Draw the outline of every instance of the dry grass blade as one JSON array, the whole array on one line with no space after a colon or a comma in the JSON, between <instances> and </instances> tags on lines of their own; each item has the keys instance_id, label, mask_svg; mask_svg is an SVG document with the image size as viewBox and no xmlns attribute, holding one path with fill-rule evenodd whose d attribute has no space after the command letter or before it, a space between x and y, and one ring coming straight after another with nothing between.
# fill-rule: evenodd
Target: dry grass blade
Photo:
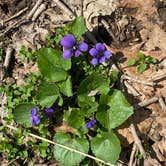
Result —
<instances>
[{"instance_id":1,"label":"dry grass blade","mask_svg":"<svg viewBox=\"0 0 166 166\"><path fill-rule=\"evenodd\" d=\"M49 143L60 147L70 151L73 152L77 153L84 156L97 161L109 166L114 166L113 164L107 163L104 161L100 159L95 157L82 152L72 148L66 146L61 144L55 143L55 142L39 136L31 133L29 133L29 137L30 136L37 139L44 141ZM15 127L10 125L6 125L6 127L10 128L9 129L17 131L19 129Z\"/></svg>"}]
</instances>

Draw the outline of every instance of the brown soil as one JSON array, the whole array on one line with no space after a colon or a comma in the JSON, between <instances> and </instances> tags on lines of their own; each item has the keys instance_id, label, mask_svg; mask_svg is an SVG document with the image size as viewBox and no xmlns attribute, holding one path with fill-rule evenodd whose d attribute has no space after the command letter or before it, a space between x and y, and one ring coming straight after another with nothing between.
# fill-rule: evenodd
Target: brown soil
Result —
<instances>
[{"instance_id":1,"label":"brown soil","mask_svg":"<svg viewBox=\"0 0 166 166\"><path fill-rule=\"evenodd\" d=\"M121 88L125 93L129 100L135 107L135 113L132 118L117 130L123 146L122 153L120 160L125 163L129 162L126 158L130 158L132 147L136 141L130 128L130 124L133 123L136 129L137 134L144 146L147 144L148 148L147 152L148 156L145 160L138 160L138 158L134 158L133 165L135 160L136 165L154 166L159 165L166 165L166 80L166 0L131 0L125 0L113 1L112 9L109 5L104 4L102 0L98 0L95 2L91 0L86 0L82 5L81 1L72 1L74 0L64 1L71 10L67 11L63 11L54 1L45 0L38 6L43 5L43 9L36 18L34 14L30 17L28 16L36 2L35 0L25 0L21 1L17 0L0 0L0 46L6 51L11 46L14 50L7 72L3 66L5 60L5 56L1 65L0 79L4 83L18 82L16 84L22 84L25 76L31 72L37 72L36 64L26 62L22 64L19 54L21 46L24 45L30 49L37 49L43 46L46 35L53 32L55 27L60 27L74 19L75 15L83 14L85 18L87 25L96 39L106 43L108 49L110 49L114 54L114 56L120 60L119 69L125 75L126 75L132 78L123 78ZM141 75L138 75L136 71L136 67L129 67L126 61L130 58L135 58L139 51L143 52L146 55L150 55L158 60L158 63L150 68ZM138 107L138 103L148 100L153 98L157 96L157 100L147 105ZM18 17L12 18L13 15L25 9ZM132 91L131 87L135 89L137 95ZM83 7L87 5L87 9L85 11ZM155 84L148 85L149 81L150 82ZM133 81L132 77L137 80L138 81ZM105 3L110 1L104 0ZM91 3L94 3L91 8ZM135 149L138 151L139 147ZM109 9L108 11L104 9ZM92 15L92 10L94 11Z\"/></svg>"}]
</instances>

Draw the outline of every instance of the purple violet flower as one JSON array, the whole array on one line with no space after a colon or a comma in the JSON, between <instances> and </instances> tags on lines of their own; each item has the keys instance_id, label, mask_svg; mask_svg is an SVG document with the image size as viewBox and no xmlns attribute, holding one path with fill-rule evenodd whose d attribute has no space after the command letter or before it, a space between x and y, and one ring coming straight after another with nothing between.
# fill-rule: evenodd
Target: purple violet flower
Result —
<instances>
[{"instance_id":1,"label":"purple violet flower","mask_svg":"<svg viewBox=\"0 0 166 166\"><path fill-rule=\"evenodd\" d=\"M103 43L97 43L95 47L96 48L91 48L89 51L89 53L92 57L91 64L95 66L99 64L99 63L103 63L107 61L112 55L112 54L108 49L107 51Z\"/></svg>"},{"instance_id":2,"label":"purple violet flower","mask_svg":"<svg viewBox=\"0 0 166 166\"><path fill-rule=\"evenodd\" d=\"M40 119L37 115L38 113L38 109L37 108L33 108L30 110L31 114L30 120L31 122L31 126L38 125L40 124Z\"/></svg>"},{"instance_id":3,"label":"purple violet flower","mask_svg":"<svg viewBox=\"0 0 166 166\"><path fill-rule=\"evenodd\" d=\"M31 115L34 116L36 116L38 113L38 109L37 108L33 108L29 111L31 111Z\"/></svg>"},{"instance_id":4,"label":"purple violet flower","mask_svg":"<svg viewBox=\"0 0 166 166\"><path fill-rule=\"evenodd\" d=\"M53 118L54 114L54 110L51 106L50 108L46 108L45 111L45 115L49 118Z\"/></svg>"},{"instance_id":5,"label":"purple violet flower","mask_svg":"<svg viewBox=\"0 0 166 166\"><path fill-rule=\"evenodd\" d=\"M63 56L64 59L68 59L72 57L72 56L79 57L82 53L87 51L88 49L88 44L84 42L81 42L81 43L77 45L76 40L74 36L75 35L69 34L65 36L61 39L60 44L64 47Z\"/></svg>"},{"instance_id":6,"label":"purple violet flower","mask_svg":"<svg viewBox=\"0 0 166 166\"><path fill-rule=\"evenodd\" d=\"M86 44L88 43L82 42L78 45L78 49L83 52L86 52L88 49L88 45Z\"/></svg>"},{"instance_id":7,"label":"purple violet flower","mask_svg":"<svg viewBox=\"0 0 166 166\"><path fill-rule=\"evenodd\" d=\"M67 49L71 49L76 43L76 40L74 36L75 35L69 34L67 35L61 39L60 43L63 47Z\"/></svg>"},{"instance_id":8,"label":"purple violet flower","mask_svg":"<svg viewBox=\"0 0 166 166\"><path fill-rule=\"evenodd\" d=\"M86 124L86 128L92 128L97 121L98 120L94 119L92 120Z\"/></svg>"},{"instance_id":9,"label":"purple violet flower","mask_svg":"<svg viewBox=\"0 0 166 166\"><path fill-rule=\"evenodd\" d=\"M32 116L31 118L31 122L32 126L37 125L41 124L40 123L40 118L37 116Z\"/></svg>"}]
</instances>

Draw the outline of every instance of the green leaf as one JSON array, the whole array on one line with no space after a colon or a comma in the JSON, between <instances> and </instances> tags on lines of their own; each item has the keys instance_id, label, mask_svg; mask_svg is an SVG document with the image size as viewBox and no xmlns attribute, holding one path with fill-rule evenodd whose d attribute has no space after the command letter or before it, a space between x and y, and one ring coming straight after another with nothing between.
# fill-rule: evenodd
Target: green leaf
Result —
<instances>
[{"instance_id":1,"label":"green leaf","mask_svg":"<svg viewBox=\"0 0 166 166\"><path fill-rule=\"evenodd\" d=\"M142 74L147 68L147 64L145 63L140 63L138 67L137 68L137 72L138 74Z\"/></svg>"},{"instance_id":2,"label":"green leaf","mask_svg":"<svg viewBox=\"0 0 166 166\"><path fill-rule=\"evenodd\" d=\"M114 90L113 94L109 97L108 101L108 105L110 108L108 111L109 127L110 128L115 128L117 127L127 120L129 116L130 117L133 113L133 108L128 102L122 92L118 90Z\"/></svg>"},{"instance_id":3,"label":"green leaf","mask_svg":"<svg viewBox=\"0 0 166 166\"><path fill-rule=\"evenodd\" d=\"M59 84L60 90L64 95L69 97L73 96L72 87L71 77L70 75L67 79L67 80L64 81L59 83L58 86Z\"/></svg>"},{"instance_id":4,"label":"green leaf","mask_svg":"<svg viewBox=\"0 0 166 166\"><path fill-rule=\"evenodd\" d=\"M147 63L155 64L157 61L156 59L150 56L146 56L145 61Z\"/></svg>"},{"instance_id":5,"label":"green leaf","mask_svg":"<svg viewBox=\"0 0 166 166\"><path fill-rule=\"evenodd\" d=\"M56 28L55 31L56 36L55 36L54 40L57 45L58 45L60 41L62 38L63 37L64 37L66 33L67 35L66 28L66 27L59 27L61 28Z\"/></svg>"},{"instance_id":6,"label":"green leaf","mask_svg":"<svg viewBox=\"0 0 166 166\"><path fill-rule=\"evenodd\" d=\"M61 106L63 105L63 99L61 95L61 93L59 96L59 100L58 105Z\"/></svg>"},{"instance_id":7,"label":"green leaf","mask_svg":"<svg viewBox=\"0 0 166 166\"><path fill-rule=\"evenodd\" d=\"M84 118L83 114L80 109L76 108L72 108L71 111L70 116L69 114L67 118L66 116L66 118L68 125L76 129L78 129L82 126L85 125Z\"/></svg>"},{"instance_id":8,"label":"green leaf","mask_svg":"<svg viewBox=\"0 0 166 166\"><path fill-rule=\"evenodd\" d=\"M108 110L108 106L106 105L100 105L96 114L96 116L97 120L101 123L103 127L108 128L108 124L109 122L107 110Z\"/></svg>"},{"instance_id":9,"label":"green leaf","mask_svg":"<svg viewBox=\"0 0 166 166\"><path fill-rule=\"evenodd\" d=\"M46 107L51 107L58 98L60 96L58 87L57 86L57 85L49 83L44 83L40 85L38 89L37 95L36 97L39 102L41 106Z\"/></svg>"},{"instance_id":10,"label":"green leaf","mask_svg":"<svg viewBox=\"0 0 166 166\"><path fill-rule=\"evenodd\" d=\"M74 34L78 41L79 40L80 40L83 34L84 34L86 30L85 21L84 23L84 18L80 16L81 17L77 17L71 24L67 25L66 29L70 32L68 33L70 33Z\"/></svg>"},{"instance_id":11,"label":"green leaf","mask_svg":"<svg viewBox=\"0 0 166 166\"><path fill-rule=\"evenodd\" d=\"M68 74L65 72L71 68L71 60L64 60L61 52L56 50L52 48L42 48L36 53L38 56L38 61L37 61L39 69L41 73L45 78L48 81L52 82L56 82L61 81L66 79Z\"/></svg>"},{"instance_id":12,"label":"green leaf","mask_svg":"<svg viewBox=\"0 0 166 166\"><path fill-rule=\"evenodd\" d=\"M57 132L54 137L54 141L57 143L62 144L66 146L74 149L84 153L88 153L89 149L89 144L87 140L82 138L80 138L72 139L70 135L61 132ZM64 166L74 166L80 163L85 157L85 156L79 154L63 148L56 145L54 147L54 155L55 159L60 161Z\"/></svg>"},{"instance_id":13,"label":"green leaf","mask_svg":"<svg viewBox=\"0 0 166 166\"><path fill-rule=\"evenodd\" d=\"M133 113L133 108L128 102L122 92L118 90L114 90L111 96L104 96L103 98L100 102L99 111L97 114L97 118L98 120L103 126L108 128L108 129L112 128L116 128L117 127L127 120ZM107 107L105 106L104 108L104 102L106 103L107 101ZM105 102L104 100L105 97ZM104 120L105 118L105 122Z\"/></svg>"},{"instance_id":14,"label":"green leaf","mask_svg":"<svg viewBox=\"0 0 166 166\"><path fill-rule=\"evenodd\" d=\"M118 81L119 77L119 72L117 71L112 71L110 77L110 83L114 83Z\"/></svg>"},{"instance_id":15,"label":"green leaf","mask_svg":"<svg viewBox=\"0 0 166 166\"><path fill-rule=\"evenodd\" d=\"M131 57L128 61L128 65L131 66L135 65L136 63L136 59L132 58Z\"/></svg>"},{"instance_id":16,"label":"green leaf","mask_svg":"<svg viewBox=\"0 0 166 166\"><path fill-rule=\"evenodd\" d=\"M17 122L15 123L26 125L24 126L31 127L31 123L30 120L31 114L30 110L36 106L33 105L28 103L26 104L21 104L16 106L13 112L14 118L14 120Z\"/></svg>"},{"instance_id":17,"label":"green leaf","mask_svg":"<svg viewBox=\"0 0 166 166\"><path fill-rule=\"evenodd\" d=\"M99 103L95 102L95 97L93 97L97 94L107 94L109 91L110 90L109 85L110 82L108 78L107 78L103 75L95 73L93 73L93 74L85 78L81 83L78 90L78 102L79 106L87 110L87 115L91 114L92 113L97 111L98 104Z\"/></svg>"},{"instance_id":18,"label":"green leaf","mask_svg":"<svg viewBox=\"0 0 166 166\"><path fill-rule=\"evenodd\" d=\"M102 94L106 94L108 93L110 89L109 84L110 82L108 78L103 75L97 73L93 73L93 74L85 78L81 83L78 90L78 96L81 95L91 96L95 96L96 93Z\"/></svg>"},{"instance_id":19,"label":"green leaf","mask_svg":"<svg viewBox=\"0 0 166 166\"><path fill-rule=\"evenodd\" d=\"M73 129L77 129L75 130L74 130L76 135L78 135L80 137L84 136L84 133L85 135L88 131L88 129L86 127L85 121L86 111L88 110L85 110L77 108L71 108L70 110L65 112L64 114L64 118L66 122L67 120L68 125L72 127Z\"/></svg>"},{"instance_id":20,"label":"green leaf","mask_svg":"<svg viewBox=\"0 0 166 166\"><path fill-rule=\"evenodd\" d=\"M98 103L95 101L95 97L89 97L85 95L82 95L78 96L78 104L86 114L87 116L91 114L92 113L96 112L98 107Z\"/></svg>"},{"instance_id":21,"label":"green leaf","mask_svg":"<svg viewBox=\"0 0 166 166\"><path fill-rule=\"evenodd\" d=\"M108 133L109 132L104 132L102 133L100 134L102 135L97 135L96 137L91 140L91 147L92 151L95 155L97 157L105 161L106 162L111 162L113 164L117 163L115 162L119 159L119 155L121 151L121 149L120 142L117 136L112 132Z\"/></svg>"},{"instance_id":22,"label":"green leaf","mask_svg":"<svg viewBox=\"0 0 166 166\"><path fill-rule=\"evenodd\" d=\"M145 60L145 55L143 53L139 52L137 53L137 57L138 57L140 61L144 62Z\"/></svg>"}]
</instances>

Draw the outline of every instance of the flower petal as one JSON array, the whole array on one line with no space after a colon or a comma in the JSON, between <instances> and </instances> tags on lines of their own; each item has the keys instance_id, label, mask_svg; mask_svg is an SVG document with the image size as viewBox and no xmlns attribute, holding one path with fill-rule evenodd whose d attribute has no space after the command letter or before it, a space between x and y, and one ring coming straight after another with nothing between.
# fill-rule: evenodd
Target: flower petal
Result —
<instances>
[{"instance_id":1,"label":"flower petal","mask_svg":"<svg viewBox=\"0 0 166 166\"><path fill-rule=\"evenodd\" d=\"M90 128L93 127L96 122L97 122L96 119L94 119L92 120L86 124L86 128Z\"/></svg>"},{"instance_id":2,"label":"flower petal","mask_svg":"<svg viewBox=\"0 0 166 166\"><path fill-rule=\"evenodd\" d=\"M98 55L98 51L94 48L91 48L89 52L89 53L92 57L96 57Z\"/></svg>"},{"instance_id":3,"label":"flower petal","mask_svg":"<svg viewBox=\"0 0 166 166\"><path fill-rule=\"evenodd\" d=\"M103 53L106 59L109 59L110 58L112 54L111 53L109 50L107 50Z\"/></svg>"},{"instance_id":4,"label":"flower petal","mask_svg":"<svg viewBox=\"0 0 166 166\"><path fill-rule=\"evenodd\" d=\"M46 108L45 111L45 115L49 118L53 118L54 114L54 109L52 108Z\"/></svg>"},{"instance_id":5,"label":"flower petal","mask_svg":"<svg viewBox=\"0 0 166 166\"><path fill-rule=\"evenodd\" d=\"M81 51L77 50L76 50L74 54L75 57L79 57L82 53Z\"/></svg>"},{"instance_id":6,"label":"flower petal","mask_svg":"<svg viewBox=\"0 0 166 166\"><path fill-rule=\"evenodd\" d=\"M68 49L72 48L76 43L76 40L74 36L75 35L69 34L67 35L61 39L60 44L64 47Z\"/></svg>"},{"instance_id":7,"label":"flower petal","mask_svg":"<svg viewBox=\"0 0 166 166\"><path fill-rule=\"evenodd\" d=\"M106 57L104 56L103 56L99 59L99 63L104 63L106 61Z\"/></svg>"},{"instance_id":8,"label":"flower petal","mask_svg":"<svg viewBox=\"0 0 166 166\"><path fill-rule=\"evenodd\" d=\"M73 51L71 50L64 50L63 53L63 57L64 59L68 59L71 58L72 54L73 56Z\"/></svg>"},{"instance_id":9,"label":"flower petal","mask_svg":"<svg viewBox=\"0 0 166 166\"><path fill-rule=\"evenodd\" d=\"M98 59L96 58L94 58L91 60L91 64L95 66L98 64Z\"/></svg>"},{"instance_id":10,"label":"flower petal","mask_svg":"<svg viewBox=\"0 0 166 166\"><path fill-rule=\"evenodd\" d=\"M88 49L88 44L84 42L83 42L78 45L78 49L83 52L86 52Z\"/></svg>"},{"instance_id":11,"label":"flower petal","mask_svg":"<svg viewBox=\"0 0 166 166\"><path fill-rule=\"evenodd\" d=\"M34 116L38 114L38 109L37 108L33 108L29 111L31 111L31 115Z\"/></svg>"},{"instance_id":12,"label":"flower petal","mask_svg":"<svg viewBox=\"0 0 166 166\"><path fill-rule=\"evenodd\" d=\"M33 118L33 123L34 125L38 125L40 122L40 118L36 116L31 117Z\"/></svg>"},{"instance_id":13,"label":"flower petal","mask_svg":"<svg viewBox=\"0 0 166 166\"><path fill-rule=\"evenodd\" d=\"M54 112L54 109L52 108L46 108L45 111L46 113L50 113Z\"/></svg>"},{"instance_id":14,"label":"flower petal","mask_svg":"<svg viewBox=\"0 0 166 166\"><path fill-rule=\"evenodd\" d=\"M96 50L100 52L104 52L105 51L105 47L103 43L97 43L96 46Z\"/></svg>"}]
</instances>

